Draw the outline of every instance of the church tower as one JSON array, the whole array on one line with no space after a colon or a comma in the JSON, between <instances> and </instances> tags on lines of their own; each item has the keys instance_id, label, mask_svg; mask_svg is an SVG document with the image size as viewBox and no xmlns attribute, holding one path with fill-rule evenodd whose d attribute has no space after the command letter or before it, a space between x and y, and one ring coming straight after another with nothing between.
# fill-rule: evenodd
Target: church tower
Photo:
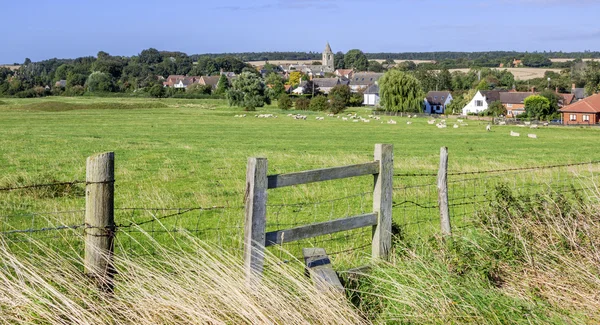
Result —
<instances>
[{"instance_id":1,"label":"church tower","mask_svg":"<svg viewBox=\"0 0 600 325\"><path fill-rule=\"evenodd\" d=\"M334 54L328 42L322 56L322 63L325 72L332 72L335 70L334 59Z\"/></svg>"}]
</instances>

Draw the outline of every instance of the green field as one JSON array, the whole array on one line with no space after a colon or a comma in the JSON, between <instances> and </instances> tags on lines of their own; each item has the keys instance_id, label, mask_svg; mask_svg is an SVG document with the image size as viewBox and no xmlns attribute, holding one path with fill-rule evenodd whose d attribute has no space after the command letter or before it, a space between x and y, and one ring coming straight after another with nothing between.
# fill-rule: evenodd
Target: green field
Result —
<instances>
[{"instance_id":1,"label":"green field","mask_svg":"<svg viewBox=\"0 0 600 325\"><path fill-rule=\"evenodd\" d=\"M496 323L525 321L531 316L515 314L514 310L531 310L534 324L549 320L543 315L552 315L553 322L559 323L571 313L556 307L563 303L553 298L553 290L540 306L536 294L520 296L521 264L529 272L525 258L515 257L507 243L516 241L511 237L491 239L481 227L482 218L497 218L499 197L500 190L507 189L516 197L504 200L525 217L509 229L510 235L524 228L518 225L539 220L537 194L551 193L559 215L570 206L559 197L568 194L570 199L580 200L600 170L598 163L543 169L449 176L450 211L457 240L440 251L436 238L439 226L435 181L441 145L449 147L451 173L507 169L599 161L596 143L600 130L593 128L545 127L535 130L511 126L496 126L486 133L487 122L467 120L468 125L452 129L455 120L448 119L449 128L439 129L424 118L413 119L394 117L398 124L387 124L388 116L368 123L347 121L315 112L280 111L273 105L251 113L229 107L223 100L173 100L74 98L48 98L44 99L3 99L0 108L0 188L6 188L85 179L85 158L95 153L113 150L116 154L115 218L121 227L117 236L117 254L155 255L156 244L147 242L152 237L159 245L187 249L178 231L185 231L211 244L239 253L243 234L243 203L247 157L268 157L270 174L346 165L371 161L375 143L394 144L395 162L394 193L393 216L401 242L396 247L399 258L376 273L378 277L395 279L390 284L383 280L365 284L368 290L390 298L390 307L378 306L377 299L363 302L372 319L407 313L415 322L429 323L423 311L448 307L448 315L434 313L435 323L449 323L455 317L465 317L476 323L483 318L499 317ZM0 191L0 230L13 249L30 252L45 251L39 243L82 256L82 229L42 230L63 225L83 224L84 185ZM269 231L369 212L372 208L372 177L349 179L270 190L267 213ZM283 245L286 252L272 249L276 256L293 261L288 252L298 258L301 247L324 246L333 257L333 264L340 270L368 263L370 228ZM501 269L514 288L503 291L481 276ZM398 304L402 290L415 295L414 303ZM368 108L352 108L343 114L354 113L366 117L372 113ZM547 242L526 243L542 253ZM294 120L289 113L308 114L308 120ZM273 113L277 118L261 119L254 114ZM10 231L27 229L44 231L14 233ZM521 137L509 137L510 130L521 133ZM527 133L536 133L539 139L526 138ZM438 289L438 277L448 278ZM498 304L490 312L486 312L488 304ZM456 299L463 302L458 305L447 304ZM556 257L543 260L554 263Z\"/></svg>"}]
</instances>

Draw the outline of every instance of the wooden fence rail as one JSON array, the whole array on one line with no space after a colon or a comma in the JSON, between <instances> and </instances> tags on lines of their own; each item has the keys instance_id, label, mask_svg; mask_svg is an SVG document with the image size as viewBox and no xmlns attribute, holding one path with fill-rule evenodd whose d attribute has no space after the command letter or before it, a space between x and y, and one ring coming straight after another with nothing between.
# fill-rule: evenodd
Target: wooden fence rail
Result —
<instances>
[{"instance_id":1,"label":"wooden fence rail","mask_svg":"<svg viewBox=\"0 0 600 325\"><path fill-rule=\"evenodd\" d=\"M375 144L374 161L362 164L275 175L267 175L268 163L267 158L248 158L245 198L245 220L244 261L247 277L251 278L262 274L264 263L264 255L265 247L355 229L369 226L373 227L372 248L372 258L377 259L387 259L391 245L393 176L393 146L389 144ZM267 212L267 190L296 185L362 176L374 175L373 212L360 215L288 229L273 231L266 234Z\"/></svg>"}]
</instances>

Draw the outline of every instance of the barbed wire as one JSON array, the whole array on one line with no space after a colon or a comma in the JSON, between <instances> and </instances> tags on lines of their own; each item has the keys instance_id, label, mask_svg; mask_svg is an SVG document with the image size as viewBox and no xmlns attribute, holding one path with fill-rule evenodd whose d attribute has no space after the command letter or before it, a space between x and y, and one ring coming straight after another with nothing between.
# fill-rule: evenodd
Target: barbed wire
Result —
<instances>
[{"instance_id":1,"label":"barbed wire","mask_svg":"<svg viewBox=\"0 0 600 325\"><path fill-rule=\"evenodd\" d=\"M450 172L446 175L450 176L471 175L493 173L507 172L518 171L537 170L544 169L551 169L565 167L579 166L593 164L599 164L600 161L596 160L595 161L576 163L554 165L538 166L534 166L517 168L513 168L492 170L475 171L461 172ZM433 177L439 175L436 173L404 173L400 174L394 174L395 177Z\"/></svg>"},{"instance_id":2,"label":"barbed wire","mask_svg":"<svg viewBox=\"0 0 600 325\"><path fill-rule=\"evenodd\" d=\"M114 181L90 182L78 180L67 182L61 182L41 184L35 184L13 187L6 187L0 188L0 192L5 192L10 191L40 188L58 186L78 185L83 184L87 185L94 184L107 184L114 183Z\"/></svg>"}]
</instances>

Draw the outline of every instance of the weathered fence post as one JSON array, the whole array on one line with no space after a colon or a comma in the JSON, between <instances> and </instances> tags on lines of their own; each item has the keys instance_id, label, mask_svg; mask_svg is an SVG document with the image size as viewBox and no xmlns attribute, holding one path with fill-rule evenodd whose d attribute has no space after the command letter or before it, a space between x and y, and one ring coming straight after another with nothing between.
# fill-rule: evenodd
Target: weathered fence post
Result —
<instances>
[{"instance_id":1,"label":"weathered fence post","mask_svg":"<svg viewBox=\"0 0 600 325\"><path fill-rule=\"evenodd\" d=\"M244 264L246 272L246 278L250 280L253 276L262 274L264 261L266 222L266 209L268 182L267 175L268 162L266 158L249 158L247 166L245 201L245 225L244 248Z\"/></svg>"},{"instance_id":2,"label":"weathered fence post","mask_svg":"<svg viewBox=\"0 0 600 325\"><path fill-rule=\"evenodd\" d=\"M392 205L393 183L393 145L389 144L375 144L374 159L379 162L379 173L374 175L373 212L378 213L378 223L373 228L372 257L375 259L387 259L391 246L392 224Z\"/></svg>"},{"instance_id":3,"label":"weathered fence post","mask_svg":"<svg viewBox=\"0 0 600 325\"><path fill-rule=\"evenodd\" d=\"M443 235L448 236L452 234L451 229L450 217L449 213L448 192L447 178L448 158L448 147L441 147L440 152L440 165L438 173L437 181L438 193L438 202L439 206L441 227L441 231Z\"/></svg>"},{"instance_id":4,"label":"weathered fence post","mask_svg":"<svg viewBox=\"0 0 600 325\"><path fill-rule=\"evenodd\" d=\"M114 214L114 152L107 152L94 155L87 158L86 171L86 201L85 224L85 249L84 266L85 274L95 279L102 290L111 292L114 286L113 279L115 272L113 258L115 229Z\"/></svg>"}]
</instances>

